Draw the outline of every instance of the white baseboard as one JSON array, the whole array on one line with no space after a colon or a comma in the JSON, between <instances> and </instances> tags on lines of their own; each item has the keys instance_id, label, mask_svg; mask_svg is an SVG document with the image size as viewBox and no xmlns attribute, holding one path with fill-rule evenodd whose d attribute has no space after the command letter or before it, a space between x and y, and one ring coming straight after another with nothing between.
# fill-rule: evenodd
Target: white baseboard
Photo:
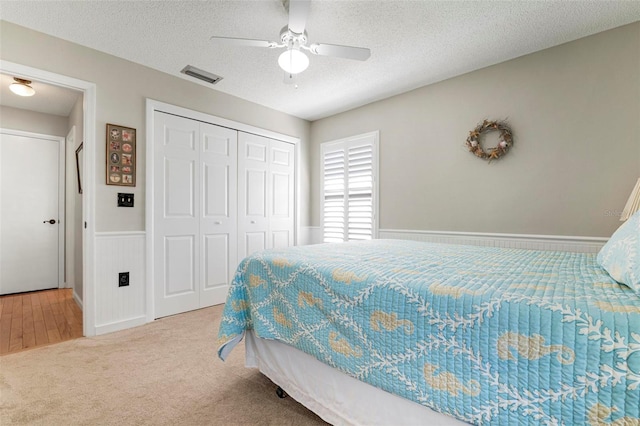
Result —
<instances>
[{"instance_id":1,"label":"white baseboard","mask_svg":"<svg viewBox=\"0 0 640 426\"><path fill-rule=\"evenodd\" d=\"M81 299L76 292L74 288L73 293L73 298L74 300L77 304L82 311L83 309L83 304Z\"/></svg>"},{"instance_id":2,"label":"white baseboard","mask_svg":"<svg viewBox=\"0 0 640 426\"><path fill-rule=\"evenodd\" d=\"M398 239L440 243L484 246L552 251L561 251L591 253L597 253L609 238L595 237L568 236L521 234L482 233L414 230L394 229L379 229L377 239ZM301 234L306 238L299 245L322 243L322 232L321 227L315 226L301 228Z\"/></svg>"},{"instance_id":3,"label":"white baseboard","mask_svg":"<svg viewBox=\"0 0 640 426\"><path fill-rule=\"evenodd\" d=\"M96 335L99 335L113 332L118 331L145 324L146 322L146 315L141 316L129 319L96 326Z\"/></svg>"},{"instance_id":4,"label":"white baseboard","mask_svg":"<svg viewBox=\"0 0 640 426\"><path fill-rule=\"evenodd\" d=\"M425 231L417 230L408 230L380 229L377 238L384 239L401 239L439 243L471 245L539 250L552 251L562 251L588 253L597 253L607 241L607 238L597 237L565 236L524 234L478 233L468 232Z\"/></svg>"}]
</instances>

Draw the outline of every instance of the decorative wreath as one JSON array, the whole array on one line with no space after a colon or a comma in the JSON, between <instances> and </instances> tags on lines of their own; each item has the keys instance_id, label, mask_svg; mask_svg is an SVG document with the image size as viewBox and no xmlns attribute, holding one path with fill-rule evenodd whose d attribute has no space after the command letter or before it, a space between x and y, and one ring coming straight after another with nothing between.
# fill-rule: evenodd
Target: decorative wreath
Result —
<instances>
[{"instance_id":1,"label":"decorative wreath","mask_svg":"<svg viewBox=\"0 0 640 426\"><path fill-rule=\"evenodd\" d=\"M492 160L497 159L505 155L513 143L512 133L505 121L492 121L484 120L483 122L477 125L475 129L469 132L469 136L466 140L466 145L473 154L480 158L487 159L491 162ZM498 145L485 151L482 147L479 139L483 133L496 130L500 132Z\"/></svg>"}]
</instances>

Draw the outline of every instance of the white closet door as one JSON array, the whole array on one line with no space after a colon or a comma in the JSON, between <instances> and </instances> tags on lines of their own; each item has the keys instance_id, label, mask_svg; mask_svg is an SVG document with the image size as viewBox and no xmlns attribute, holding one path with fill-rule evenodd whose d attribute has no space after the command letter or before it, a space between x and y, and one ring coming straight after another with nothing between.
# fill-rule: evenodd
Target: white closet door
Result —
<instances>
[{"instance_id":1,"label":"white closet door","mask_svg":"<svg viewBox=\"0 0 640 426\"><path fill-rule=\"evenodd\" d=\"M261 136L239 132L238 143L239 160L238 165L239 169L238 184L238 246L239 260L256 251L272 247L268 224L269 201L268 192L269 187L268 178L269 165L268 158L269 139Z\"/></svg>"},{"instance_id":2,"label":"white closet door","mask_svg":"<svg viewBox=\"0 0 640 426\"><path fill-rule=\"evenodd\" d=\"M199 132L199 122L155 111L154 122L155 147L154 162L154 264L155 288L155 312L157 318L199 308L200 245L199 221L200 201Z\"/></svg>"},{"instance_id":3,"label":"white closet door","mask_svg":"<svg viewBox=\"0 0 640 426\"><path fill-rule=\"evenodd\" d=\"M200 307L224 303L226 298L228 286L233 277L237 263L237 131L201 122L200 127L201 154L202 196L200 225L201 247Z\"/></svg>"},{"instance_id":4,"label":"white closet door","mask_svg":"<svg viewBox=\"0 0 640 426\"><path fill-rule=\"evenodd\" d=\"M278 248L292 246L294 242L294 169L294 145L276 140L270 140L269 151L268 149L269 167L268 181L271 188L268 192L270 196L269 209L269 228L271 247Z\"/></svg>"},{"instance_id":5,"label":"white closet door","mask_svg":"<svg viewBox=\"0 0 640 426\"><path fill-rule=\"evenodd\" d=\"M295 200L294 189L295 164L294 157L294 145L239 131L238 148L238 215L238 259L240 260L256 251L269 248L290 246L294 244L294 204Z\"/></svg>"}]
</instances>

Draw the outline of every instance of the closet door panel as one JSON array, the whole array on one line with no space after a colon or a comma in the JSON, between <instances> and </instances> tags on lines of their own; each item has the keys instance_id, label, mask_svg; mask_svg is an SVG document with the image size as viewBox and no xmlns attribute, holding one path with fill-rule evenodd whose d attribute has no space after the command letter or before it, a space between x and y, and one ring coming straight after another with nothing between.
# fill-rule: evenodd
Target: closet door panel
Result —
<instances>
[{"instance_id":1,"label":"closet door panel","mask_svg":"<svg viewBox=\"0 0 640 426\"><path fill-rule=\"evenodd\" d=\"M198 123L193 121L167 114L156 112L154 118L154 136L155 140L154 161L154 262L155 306L156 318L199 308L199 293L197 284L200 277L199 219L196 213L199 208L199 182Z\"/></svg>"},{"instance_id":2,"label":"closet door panel","mask_svg":"<svg viewBox=\"0 0 640 426\"><path fill-rule=\"evenodd\" d=\"M229 266L230 262L229 255L229 236L225 234L210 235L203 235L204 256L203 260L206 265L204 277L203 288L205 292L211 290L224 286L228 286L229 278Z\"/></svg>"},{"instance_id":3,"label":"closet door panel","mask_svg":"<svg viewBox=\"0 0 640 426\"><path fill-rule=\"evenodd\" d=\"M196 260L194 255L195 251L195 236L192 234L180 235L165 236L164 241L164 262L165 274L163 294L164 297L173 297L183 295L192 295L196 290L194 273Z\"/></svg>"},{"instance_id":4,"label":"closet door panel","mask_svg":"<svg viewBox=\"0 0 640 426\"><path fill-rule=\"evenodd\" d=\"M224 303L230 282L237 264L237 131L231 129L204 123L200 123L200 155L202 174L202 208L200 216L201 256L200 307Z\"/></svg>"},{"instance_id":5,"label":"closet door panel","mask_svg":"<svg viewBox=\"0 0 640 426\"><path fill-rule=\"evenodd\" d=\"M269 153L270 164L269 165L270 174L269 178L270 186L269 194L270 194L268 205L270 206L269 217L269 226L273 248L292 246L294 243L294 233L295 215L294 203L295 199L294 188L295 165L294 160L294 145L276 140L270 140Z\"/></svg>"},{"instance_id":6,"label":"closet door panel","mask_svg":"<svg viewBox=\"0 0 640 426\"><path fill-rule=\"evenodd\" d=\"M196 200L195 185L196 161L191 158L180 158L185 157L174 153L171 157L164 157L164 180L163 184L165 201L164 206L164 218L171 219L191 219L195 217L195 204Z\"/></svg>"},{"instance_id":7,"label":"closet door panel","mask_svg":"<svg viewBox=\"0 0 640 426\"><path fill-rule=\"evenodd\" d=\"M268 151L270 139L242 132L238 132L238 150L239 154L238 163L239 172L238 177L238 259L240 260L256 251L271 247L271 239L269 233L269 163Z\"/></svg>"}]
</instances>

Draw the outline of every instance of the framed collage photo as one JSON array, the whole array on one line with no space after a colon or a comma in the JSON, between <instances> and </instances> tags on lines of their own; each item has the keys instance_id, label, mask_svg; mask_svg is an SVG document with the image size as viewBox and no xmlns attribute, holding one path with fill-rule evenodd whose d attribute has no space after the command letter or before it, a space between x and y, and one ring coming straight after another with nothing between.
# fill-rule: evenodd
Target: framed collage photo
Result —
<instances>
[{"instance_id":1,"label":"framed collage photo","mask_svg":"<svg viewBox=\"0 0 640 426\"><path fill-rule=\"evenodd\" d=\"M107 148L106 163L106 185L135 186L136 168L136 130L132 128L111 124L107 124L106 141Z\"/></svg>"}]
</instances>

